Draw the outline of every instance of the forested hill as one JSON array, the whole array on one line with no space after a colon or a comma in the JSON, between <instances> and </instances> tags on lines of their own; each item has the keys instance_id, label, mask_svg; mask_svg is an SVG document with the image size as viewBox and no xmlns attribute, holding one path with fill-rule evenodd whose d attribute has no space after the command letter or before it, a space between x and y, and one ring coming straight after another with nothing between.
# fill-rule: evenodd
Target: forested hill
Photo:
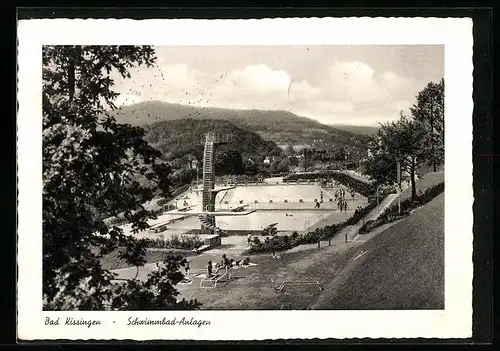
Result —
<instances>
[{"instance_id":1,"label":"forested hill","mask_svg":"<svg viewBox=\"0 0 500 351\"><path fill-rule=\"evenodd\" d=\"M365 136L328 126L311 119L298 116L290 112L277 110L270 111L260 110L241 110L217 108L206 108L189 106L156 101L148 101L119 108L111 112L118 122L144 126L153 122L179 120L188 118L199 120L209 119L214 120L228 120L238 127L255 132L266 140L274 141L278 145L287 144L305 144L315 147L344 147L348 146L360 149L364 149Z\"/></svg>"},{"instance_id":2,"label":"forested hill","mask_svg":"<svg viewBox=\"0 0 500 351\"><path fill-rule=\"evenodd\" d=\"M228 150L233 150L238 151L244 158L262 159L270 155L279 155L281 151L274 142L263 140L260 136L253 132L239 128L229 121L205 119L206 120L197 120L189 118L180 120L162 121L143 126L147 132L146 139L159 150L162 151L166 159L172 159L181 158L189 154L195 155L200 158L203 150L203 139L206 132L215 132L220 135L227 135L231 137L230 142L226 145L220 147L221 151Z\"/></svg>"}]
</instances>

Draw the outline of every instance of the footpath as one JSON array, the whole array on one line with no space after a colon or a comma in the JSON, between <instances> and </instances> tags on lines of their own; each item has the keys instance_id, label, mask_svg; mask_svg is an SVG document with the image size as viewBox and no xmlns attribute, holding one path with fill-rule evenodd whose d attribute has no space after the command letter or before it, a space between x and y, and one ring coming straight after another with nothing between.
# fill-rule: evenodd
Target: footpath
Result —
<instances>
[{"instance_id":1,"label":"footpath","mask_svg":"<svg viewBox=\"0 0 500 351\"><path fill-rule=\"evenodd\" d=\"M377 219L397 198L397 194L390 194L375 208L371 211L362 219L355 224L344 228L329 240L323 240L319 242L320 247L332 246L347 242L365 242L359 239L359 231L366 222ZM283 252L286 253L298 252L318 248L318 243L311 244L300 245ZM325 221L329 220L325 217Z\"/></svg>"}]
</instances>

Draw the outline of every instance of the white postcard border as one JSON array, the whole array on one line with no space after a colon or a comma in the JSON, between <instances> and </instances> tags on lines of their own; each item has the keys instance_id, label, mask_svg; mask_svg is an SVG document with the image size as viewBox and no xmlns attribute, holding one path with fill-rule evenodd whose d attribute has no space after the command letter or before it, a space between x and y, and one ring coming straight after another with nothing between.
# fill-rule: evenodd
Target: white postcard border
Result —
<instances>
[{"instance_id":1,"label":"white postcard border","mask_svg":"<svg viewBox=\"0 0 500 351\"><path fill-rule=\"evenodd\" d=\"M255 20L69 20L65 19L23 20L18 23L18 242L18 338L24 340L55 339L86 340L90 339L167 340L240 340L342 338L464 338L472 335L472 227L473 223L472 156L472 44L472 20L464 18L294 18ZM445 46L445 229L445 310L439 311L253 311L119 312L42 312L42 189L41 46L50 44L137 45L344 45L432 44ZM211 321L209 326L127 326L128 317L141 318L181 318ZM44 326L45 317L98 319L102 325L89 327Z\"/></svg>"}]
</instances>

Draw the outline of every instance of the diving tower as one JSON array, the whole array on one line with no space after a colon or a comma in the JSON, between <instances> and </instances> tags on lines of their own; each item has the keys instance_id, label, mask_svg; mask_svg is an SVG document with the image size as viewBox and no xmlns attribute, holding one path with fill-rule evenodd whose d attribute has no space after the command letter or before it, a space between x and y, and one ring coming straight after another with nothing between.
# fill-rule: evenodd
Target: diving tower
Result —
<instances>
[{"instance_id":1,"label":"diving tower","mask_svg":"<svg viewBox=\"0 0 500 351\"><path fill-rule=\"evenodd\" d=\"M235 188L234 186L215 189L215 158L217 146L229 143L230 139L229 135L220 136L210 132L205 134L204 144L203 165L202 203L202 212L198 213L198 216L200 220L202 233L211 234L215 233L220 230L216 225L215 220L215 215L224 216L247 215L255 211L229 212L215 212L215 199L217 194L222 191L226 191Z\"/></svg>"}]
</instances>

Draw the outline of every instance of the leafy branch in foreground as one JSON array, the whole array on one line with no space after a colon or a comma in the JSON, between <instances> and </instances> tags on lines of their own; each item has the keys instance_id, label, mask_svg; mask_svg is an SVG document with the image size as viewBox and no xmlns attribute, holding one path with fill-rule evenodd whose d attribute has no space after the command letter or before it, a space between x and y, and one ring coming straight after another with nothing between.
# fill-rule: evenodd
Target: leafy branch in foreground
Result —
<instances>
[{"instance_id":1,"label":"leafy branch in foreground","mask_svg":"<svg viewBox=\"0 0 500 351\"><path fill-rule=\"evenodd\" d=\"M153 66L156 60L154 49L147 46L44 46L43 51L43 284L44 309L54 310L69 309L91 310L110 309L189 309L198 307L197 301L177 301L175 286L182 278L178 268L185 262L180 258L169 258L160 272L152 273L144 283L134 279L116 284L115 274L101 268L100 257L114 250L121 250L121 258L138 267L144 264L145 246L132 236L126 236L119 227L106 225L102 219L121 213L131 224L134 234L147 228L147 219L156 216L142 206L159 190L168 198L170 165L161 161L161 153L145 142L143 128L118 124L106 111L115 107L113 102L119 94L113 90L112 72L118 72L122 78L130 78L129 69L140 65ZM139 182L140 177L146 178L151 182Z\"/></svg>"}]
</instances>

